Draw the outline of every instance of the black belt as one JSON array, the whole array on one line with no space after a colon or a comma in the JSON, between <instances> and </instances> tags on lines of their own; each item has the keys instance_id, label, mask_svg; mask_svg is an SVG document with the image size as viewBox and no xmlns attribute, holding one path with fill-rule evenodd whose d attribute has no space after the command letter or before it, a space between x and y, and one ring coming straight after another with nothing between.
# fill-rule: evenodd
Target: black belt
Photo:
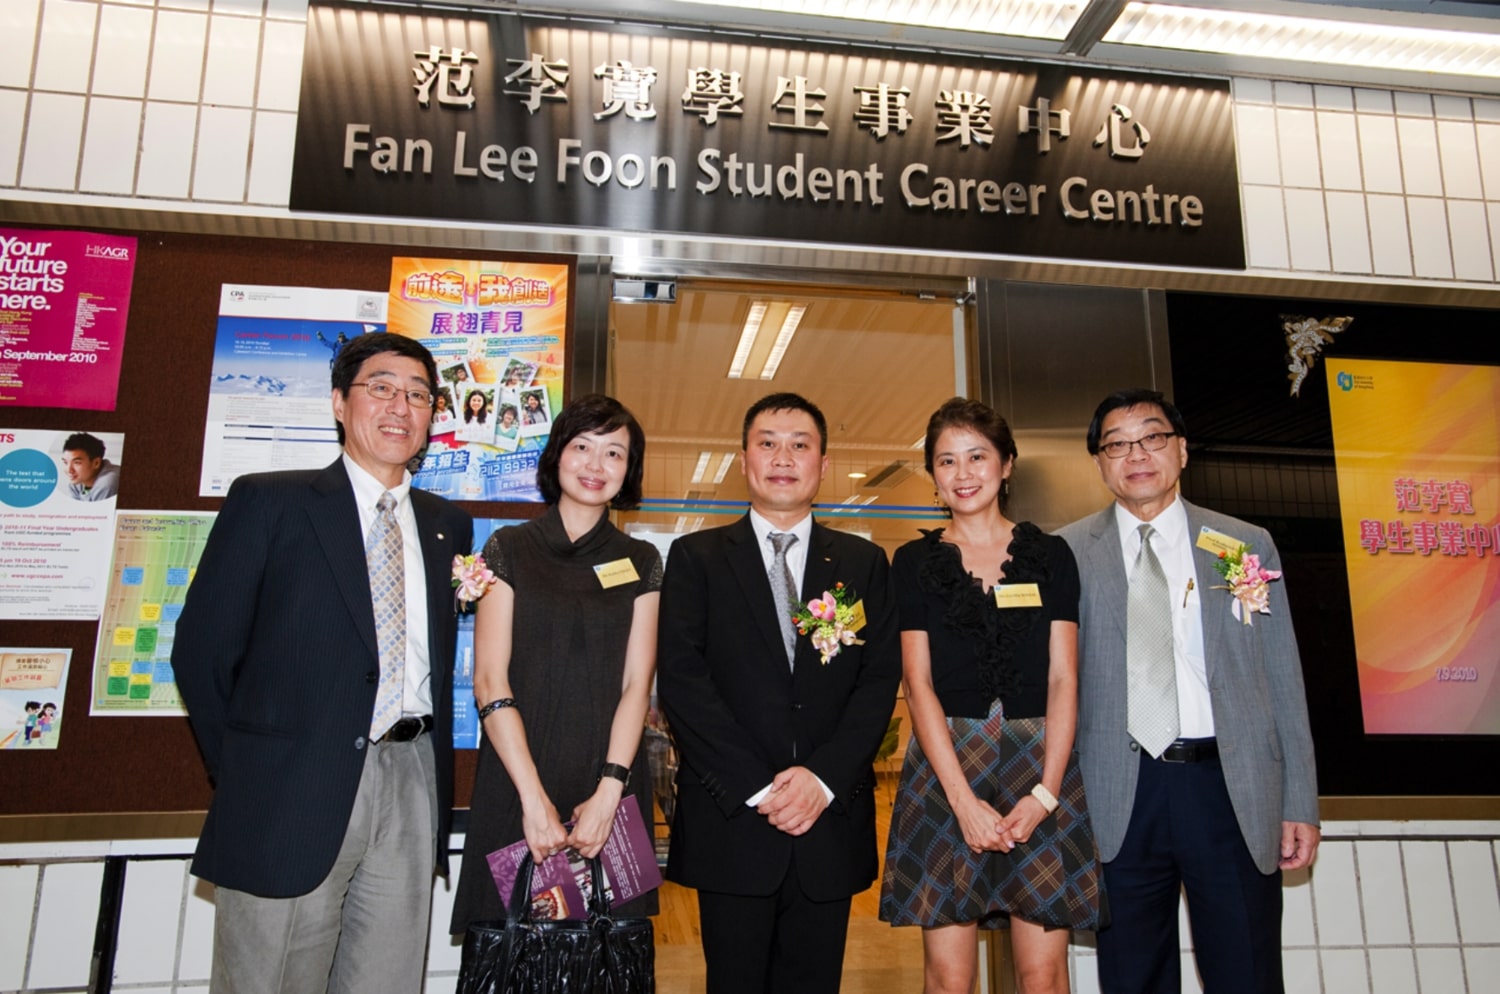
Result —
<instances>
[{"instance_id":1,"label":"black belt","mask_svg":"<svg viewBox=\"0 0 1500 994\"><path fill-rule=\"evenodd\" d=\"M1161 761L1175 763L1195 763L1217 758L1219 754L1219 749L1215 738L1203 739L1178 739L1167 746L1160 757Z\"/></svg>"},{"instance_id":2,"label":"black belt","mask_svg":"<svg viewBox=\"0 0 1500 994\"><path fill-rule=\"evenodd\" d=\"M376 743L401 742L407 742L415 739L433 728L433 718L429 715L424 715L420 717L410 716L400 718Z\"/></svg>"}]
</instances>

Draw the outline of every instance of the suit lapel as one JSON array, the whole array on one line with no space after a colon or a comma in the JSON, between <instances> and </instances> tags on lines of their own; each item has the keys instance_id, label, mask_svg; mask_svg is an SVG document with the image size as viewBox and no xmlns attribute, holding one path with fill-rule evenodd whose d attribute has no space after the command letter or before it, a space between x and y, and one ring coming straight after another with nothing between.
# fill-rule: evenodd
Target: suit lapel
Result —
<instances>
[{"instance_id":1,"label":"suit lapel","mask_svg":"<svg viewBox=\"0 0 1500 994\"><path fill-rule=\"evenodd\" d=\"M743 592L749 611L768 648L772 653L767 657L779 661L785 659L785 649L763 557L747 515L726 529L725 537L727 545L726 554L732 571Z\"/></svg>"},{"instance_id":2,"label":"suit lapel","mask_svg":"<svg viewBox=\"0 0 1500 994\"><path fill-rule=\"evenodd\" d=\"M819 598L826 592L831 591L838 578L839 563L835 554L832 531L814 521L803 576L801 600L804 605L813 598ZM794 663L800 665L808 653L816 660L817 652L810 639L798 635Z\"/></svg>"},{"instance_id":3,"label":"suit lapel","mask_svg":"<svg viewBox=\"0 0 1500 994\"><path fill-rule=\"evenodd\" d=\"M1106 621L1117 628L1123 644L1127 629L1128 577L1125 572L1118 529L1113 502L1091 520L1089 529L1092 540L1078 564L1081 575L1097 577L1101 595L1098 602Z\"/></svg>"},{"instance_id":4,"label":"suit lapel","mask_svg":"<svg viewBox=\"0 0 1500 994\"><path fill-rule=\"evenodd\" d=\"M1189 540L1192 544L1195 580L1199 593L1199 607L1203 638L1206 675L1211 691L1214 686L1218 653L1211 648L1226 645L1229 623L1239 624L1233 620L1227 596L1221 600L1211 588L1224 582L1214 567L1216 555L1197 546L1197 536L1208 523L1202 511L1184 499L1189 529Z\"/></svg>"},{"instance_id":5,"label":"suit lapel","mask_svg":"<svg viewBox=\"0 0 1500 994\"><path fill-rule=\"evenodd\" d=\"M365 557L359 516L351 483L340 458L313 479L312 487L318 496L308 505L308 514L320 545L331 566L338 589L370 653L378 660L379 652L367 563Z\"/></svg>"},{"instance_id":6,"label":"suit lapel","mask_svg":"<svg viewBox=\"0 0 1500 994\"><path fill-rule=\"evenodd\" d=\"M430 505L428 494L413 488L410 493L423 558L428 611L429 647L441 646L441 635L446 631L449 612L453 610L449 595L452 588L451 564L446 559L448 536L439 533L436 508Z\"/></svg>"}]
</instances>

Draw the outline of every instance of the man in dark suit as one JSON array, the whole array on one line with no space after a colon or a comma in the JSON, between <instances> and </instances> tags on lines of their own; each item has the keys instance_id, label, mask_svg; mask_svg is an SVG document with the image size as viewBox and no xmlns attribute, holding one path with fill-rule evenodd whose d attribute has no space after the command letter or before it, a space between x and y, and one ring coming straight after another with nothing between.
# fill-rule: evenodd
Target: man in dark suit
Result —
<instances>
[{"instance_id":1,"label":"man in dark suit","mask_svg":"<svg viewBox=\"0 0 1500 994\"><path fill-rule=\"evenodd\" d=\"M731 525L683 537L672 546L664 582L658 640L658 693L681 755L667 878L697 889L709 994L790 994L839 990L851 896L869 886L877 873L872 760L888 724L900 675L899 641L885 554L870 542L814 523L811 507L827 466L825 418L800 395L769 395L751 407L744 421L741 465L750 495L750 514ZM819 650L790 624L790 612L839 584L863 604L862 644L845 645L824 664Z\"/></svg>"},{"instance_id":2,"label":"man in dark suit","mask_svg":"<svg viewBox=\"0 0 1500 994\"><path fill-rule=\"evenodd\" d=\"M213 992L409 994L422 988L434 867L445 867L452 798L452 667L455 631L450 562L471 548L472 522L464 512L439 498L411 488L407 464L426 443L436 373L432 358L420 344L400 335L371 333L352 339L333 362L331 404L344 454L326 469L249 475L234 481L206 545L176 630L172 665L215 792L193 863L193 873L217 885Z\"/></svg>"},{"instance_id":3,"label":"man in dark suit","mask_svg":"<svg viewBox=\"0 0 1500 994\"><path fill-rule=\"evenodd\" d=\"M1206 990L1221 994L1268 994L1283 991L1280 948L1281 872L1309 865L1320 840L1314 760L1300 662L1283 582L1270 581L1265 614L1239 601L1214 568L1221 550L1232 557L1242 545L1268 570L1279 571L1279 555L1269 534L1257 526L1189 504L1176 491L1187 458L1186 427L1177 408L1155 391L1129 389L1101 402L1088 431L1087 446L1116 502L1059 532L1075 553L1081 577L1078 746L1090 810L1102 858L1113 923L1097 935L1100 988L1108 994L1177 994L1181 989L1177 906L1184 887L1197 965Z\"/></svg>"}]
</instances>

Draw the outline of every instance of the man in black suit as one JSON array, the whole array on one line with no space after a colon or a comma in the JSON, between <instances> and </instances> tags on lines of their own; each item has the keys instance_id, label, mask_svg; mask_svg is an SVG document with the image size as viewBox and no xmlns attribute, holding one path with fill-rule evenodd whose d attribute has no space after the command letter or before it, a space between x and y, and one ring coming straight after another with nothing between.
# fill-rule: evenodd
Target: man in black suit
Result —
<instances>
[{"instance_id":1,"label":"man in black suit","mask_svg":"<svg viewBox=\"0 0 1500 994\"><path fill-rule=\"evenodd\" d=\"M452 670L455 630L450 574L453 557L471 550L472 523L467 514L440 498L412 489L407 464L426 443L436 373L432 358L420 344L400 335L371 333L352 339L333 363L331 399L343 455L323 470L256 474L234 481L206 545L177 627L171 662L215 792L193 863L193 873L217 885L212 992L409 994L422 988L434 867L445 869L452 796Z\"/></svg>"},{"instance_id":2,"label":"man in black suit","mask_svg":"<svg viewBox=\"0 0 1500 994\"><path fill-rule=\"evenodd\" d=\"M839 989L851 897L871 884L877 873L872 760L888 724L901 674L897 625L884 552L867 541L814 523L811 506L827 467L825 418L815 406L796 394L770 394L750 408L744 421L741 465L750 495L750 514L731 525L686 536L672 546L663 587L658 642L658 693L681 754L667 878L697 889L709 994L827 994ZM790 612L840 583L862 604L861 643L844 645L825 662L809 638L790 625Z\"/></svg>"}]
</instances>

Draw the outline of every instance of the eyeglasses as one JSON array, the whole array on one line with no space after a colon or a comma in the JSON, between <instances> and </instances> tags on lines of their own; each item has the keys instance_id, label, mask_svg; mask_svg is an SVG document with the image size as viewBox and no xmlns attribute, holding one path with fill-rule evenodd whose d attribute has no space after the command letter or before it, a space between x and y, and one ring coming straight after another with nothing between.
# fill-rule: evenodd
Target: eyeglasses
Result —
<instances>
[{"instance_id":1,"label":"eyeglasses","mask_svg":"<svg viewBox=\"0 0 1500 994\"><path fill-rule=\"evenodd\" d=\"M1169 439L1178 436L1177 432L1156 432L1147 434L1138 439L1132 440L1116 440L1100 445L1100 449L1108 458L1117 459L1126 457L1131 451L1133 446L1139 445L1142 450L1149 452L1159 451L1167 446Z\"/></svg>"},{"instance_id":2,"label":"eyeglasses","mask_svg":"<svg viewBox=\"0 0 1500 994\"><path fill-rule=\"evenodd\" d=\"M435 401L434 394L425 388L415 388L403 390L386 380L377 380L373 381L354 382L349 385L364 387L372 398L386 402L393 400L400 394L404 394L409 405L414 408L433 408Z\"/></svg>"}]
</instances>

